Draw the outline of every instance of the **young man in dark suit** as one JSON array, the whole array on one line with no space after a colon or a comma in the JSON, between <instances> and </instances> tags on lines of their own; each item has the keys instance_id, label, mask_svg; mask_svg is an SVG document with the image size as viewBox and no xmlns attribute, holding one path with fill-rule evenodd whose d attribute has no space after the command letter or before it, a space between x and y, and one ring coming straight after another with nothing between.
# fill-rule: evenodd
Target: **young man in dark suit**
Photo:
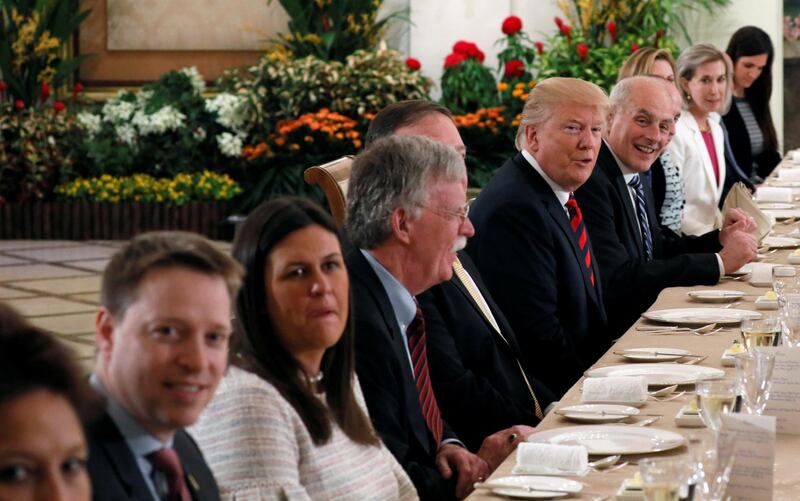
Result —
<instances>
[{"instance_id":1,"label":"young man in dark suit","mask_svg":"<svg viewBox=\"0 0 800 501\"><path fill-rule=\"evenodd\" d=\"M530 93L524 108L517 137L518 154L503 165L484 188L469 213L477 234L466 247L491 293L510 322L530 370L560 397L611 344L605 329L606 322L599 272L592 250L592 235L587 233L572 192L582 185L592 172L600 145L608 104L606 94L594 84L571 78L551 78L540 82Z\"/></svg>"},{"instance_id":2,"label":"young man in dark suit","mask_svg":"<svg viewBox=\"0 0 800 501\"><path fill-rule=\"evenodd\" d=\"M756 257L756 243L750 232L755 228L752 219L736 209L727 212L723 228L697 237L677 235L671 231L660 228L655 212L652 191L640 178L641 173L648 171L666 146L674 128L674 114L667 83L654 77L638 76L625 79L618 83L611 95L612 108L605 140L592 176L575 194L581 205L600 268L611 333L623 334L655 300L659 293L666 287L716 284L722 275L732 272Z\"/></svg>"},{"instance_id":3,"label":"young man in dark suit","mask_svg":"<svg viewBox=\"0 0 800 501\"><path fill-rule=\"evenodd\" d=\"M132 240L112 257L103 275L100 310L96 320L97 359L94 371L90 378L91 385L106 401L106 412L86 429L90 448L89 469L95 500L219 500L216 482L195 442L183 429L194 423L212 397L226 368L230 333L231 302L239 287L242 271L238 264L199 235L177 232L160 232L140 235Z\"/></svg>"}]
</instances>

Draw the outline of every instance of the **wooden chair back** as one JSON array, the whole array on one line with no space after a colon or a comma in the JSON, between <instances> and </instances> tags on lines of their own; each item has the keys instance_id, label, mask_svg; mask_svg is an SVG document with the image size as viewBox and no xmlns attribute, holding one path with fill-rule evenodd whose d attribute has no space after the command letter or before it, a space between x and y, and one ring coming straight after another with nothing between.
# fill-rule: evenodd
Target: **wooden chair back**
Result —
<instances>
[{"instance_id":1,"label":"wooden chair back","mask_svg":"<svg viewBox=\"0 0 800 501\"><path fill-rule=\"evenodd\" d=\"M351 168L353 160L353 156L345 156L336 160L320 165L310 167L304 171L304 179L306 183L313 185L318 185L323 191L328 201L332 215L338 227L342 227L344 223L346 210L346 198Z\"/></svg>"}]
</instances>

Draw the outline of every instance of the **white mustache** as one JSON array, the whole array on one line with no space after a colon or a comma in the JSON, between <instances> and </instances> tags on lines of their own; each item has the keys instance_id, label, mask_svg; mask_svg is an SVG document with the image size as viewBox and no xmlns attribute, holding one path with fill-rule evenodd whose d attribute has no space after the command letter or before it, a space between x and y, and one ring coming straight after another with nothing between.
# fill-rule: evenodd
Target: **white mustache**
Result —
<instances>
[{"instance_id":1,"label":"white mustache","mask_svg":"<svg viewBox=\"0 0 800 501\"><path fill-rule=\"evenodd\" d=\"M467 238L463 235L458 237L457 238L453 245L452 250L454 253L464 249L465 248L467 243Z\"/></svg>"}]
</instances>

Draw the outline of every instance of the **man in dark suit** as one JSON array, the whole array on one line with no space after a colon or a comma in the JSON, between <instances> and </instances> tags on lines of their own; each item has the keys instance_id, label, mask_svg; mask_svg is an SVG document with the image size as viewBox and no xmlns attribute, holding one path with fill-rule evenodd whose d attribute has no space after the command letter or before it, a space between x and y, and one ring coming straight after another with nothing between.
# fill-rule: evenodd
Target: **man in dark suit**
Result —
<instances>
[{"instance_id":1,"label":"man in dark suit","mask_svg":"<svg viewBox=\"0 0 800 501\"><path fill-rule=\"evenodd\" d=\"M749 233L754 227L752 220L739 210L728 211L722 231L713 231L699 237L679 236L658 226L651 189L640 178L640 173L647 171L667 144L674 122L669 93L664 82L652 77L626 78L618 83L611 95L612 107L607 134L592 177L575 193L582 208L601 273L610 330L614 335L621 335L649 307L665 287L716 284L722 275L735 270L755 258L756 248L755 240Z\"/></svg>"},{"instance_id":2,"label":"man in dark suit","mask_svg":"<svg viewBox=\"0 0 800 501\"><path fill-rule=\"evenodd\" d=\"M356 368L371 418L381 438L408 473L422 499L450 499L467 495L473 483L489 475L487 463L463 447L442 418L435 394L430 384L425 322L414 297L435 284L450 278L457 245L474 232L466 216L466 170L462 159L455 150L426 138L414 136L391 136L377 141L354 160L349 186L347 214L347 229L353 248L347 252L346 261L350 273L355 315Z\"/></svg>"},{"instance_id":3,"label":"man in dark suit","mask_svg":"<svg viewBox=\"0 0 800 501\"><path fill-rule=\"evenodd\" d=\"M432 383L443 417L469 449L485 459L492 470L513 451L517 444L534 430L530 426L538 423L547 407L556 397L525 369L515 335L483 283L476 269L465 252L459 252L459 263L454 263L453 278L432 287L417 297L426 320L428 358ZM466 148L448 110L427 100L410 100L396 103L386 107L374 117L367 133L367 147L377 139L391 135L421 135L450 146L463 155Z\"/></svg>"},{"instance_id":4,"label":"man in dark suit","mask_svg":"<svg viewBox=\"0 0 800 501\"><path fill-rule=\"evenodd\" d=\"M521 152L502 166L483 190L470 213L476 232L467 249L492 294L509 321L517 337L524 356L534 374L559 396L568 390L582 374L610 345L604 329L605 319L599 272L592 256L592 244L582 222L580 209L571 195L591 174L600 144L608 100L602 90L594 84L571 78L551 78L541 82L530 92L522 114L517 140Z\"/></svg>"},{"instance_id":5,"label":"man in dark suit","mask_svg":"<svg viewBox=\"0 0 800 501\"><path fill-rule=\"evenodd\" d=\"M219 500L216 482L195 442L183 429L194 423L213 395L226 367L230 327L231 301L238 289L242 273L240 266L199 235L177 232L140 234L115 254L104 271L100 307L96 322L97 360L89 383L106 401L106 412L86 428L90 451L88 467L96 500Z\"/></svg>"}]
</instances>

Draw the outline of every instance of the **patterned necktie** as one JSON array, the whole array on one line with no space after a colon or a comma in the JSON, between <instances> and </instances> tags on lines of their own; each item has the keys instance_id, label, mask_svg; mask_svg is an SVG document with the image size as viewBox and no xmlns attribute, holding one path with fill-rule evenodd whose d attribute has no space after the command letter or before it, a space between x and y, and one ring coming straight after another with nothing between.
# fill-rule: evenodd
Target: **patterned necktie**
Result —
<instances>
[{"instance_id":1,"label":"patterned necktie","mask_svg":"<svg viewBox=\"0 0 800 501\"><path fill-rule=\"evenodd\" d=\"M569 198L565 205L569 213L571 227L576 236L580 250L584 253L584 264L589 274L592 286L595 286L595 279L592 267L592 261L591 250L588 244L588 235L582 217L582 213L573 193L570 193Z\"/></svg>"},{"instance_id":2,"label":"patterned necktie","mask_svg":"<svg viewBox=\"0 0 800 501\"><path fill-rule=\"evenodd\" d=\"M425 325L421 310L417 303L417 310L414 318L407 328L408 347L410 351L417 392L425 420L435 439L437 450L442 439L443 425L439 409L431 384L427 362Z\"/></svg>"},{"instance_id":3,"label":"patterned necktie","mask_svg":"<svg viewBox=\"0 0 800 501\"><path fill-rule=\"evenodd\" d=\"M167 479L168 490L166 500L169 501L191 501L191 496L183 478L183 469L179 458L176 452L171 448L164 448L149 454L146 457L151 463L156 470L164 474Z\"/></svg>"},{"instance_id":4,"label":"patterned necktie","mask_svg":"<svg viewBox=\"0 0 800 501\"><path fill-rule=\"evenodd\" d=\"M634 189L636 194L636 206L639 224L641 232L645 261L649 261L653 259L653 248L652 237L647 214L647 207L643 187L638 174L629 181L628 185Z\"/></svg>"},{"instance_id":5,"label":"patterned necktie","mask_svg":"<svg viewBox=\"0 0 800 501\"><path fill-rule=\"evenodd\" d=\"M479 307L485 317L491 324L496 332L505 343L510 346L507 340L503 335L494 317L491 313L485 300L471 279L458 258L457 258L453 265L454 272L467 290L472 298ZM515 357L516 362L534 403L534 408L535 416L541 420L544 416L537 398L524 370L519 360Z\"/></svg>"}]
</instances>

